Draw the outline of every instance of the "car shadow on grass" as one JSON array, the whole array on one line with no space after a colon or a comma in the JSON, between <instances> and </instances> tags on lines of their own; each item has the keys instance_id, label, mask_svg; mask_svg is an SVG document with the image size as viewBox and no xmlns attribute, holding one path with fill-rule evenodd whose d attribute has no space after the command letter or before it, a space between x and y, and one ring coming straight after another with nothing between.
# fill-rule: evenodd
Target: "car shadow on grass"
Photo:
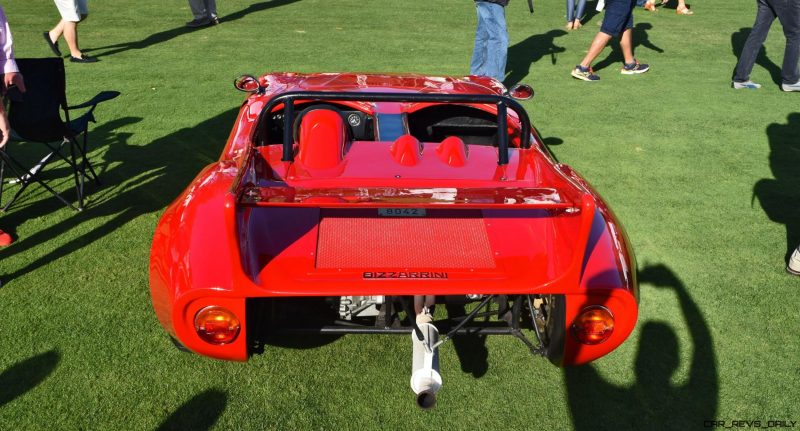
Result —
<instances>
[{"instance_id":1,"label":"car shadow on grass","mask_svg":"<svg viewBox=\"0 0 800 431\"><path fill-rule=\"evenodd\" d=\"M604 379L593 364L566 368L564 372L573 424L576 430L613 429L692 429L701 428L705 421L714 420L717 412L719 395L719 379L711 332L699 308L689 295L686 288L677 276L665 265L647 265L639 273L638 278L640 283L659 289L672 289L676 294L693 346L682 346L672 326L664 322L649 320L642 325L634 370L636 379L632 386L619 386ZM680 350L693 352L685 383L677 385L672 383L673 375L680 365Z\"/></svg>"},{"instance_id":2,"label":"car shadow on grass","mask_svg":"<svg viewBox=\"0 0 800 431\"><path fill-rule=\"evenodd\" d=\"M197 27L193 28L182 25L177 27L152 34L140 40L121 43L82 50L86 52L90 52L97 57L109 56L130 50L136 50L145 49L157 44L163 43L188 33L202 30L209 27ZM301 0L272 0L252 4L248 7L224 16L220 16L220 21L223 25L242 18L252 13L259 12L293 3Z\"/></svg>"},{"instance_id":3,"label":"car shadow on grass","mask_svg":"<svg viewBox=\"0 0 800 431\"><path fill-rule=\"evenodd\" d=\"M202 392L185 403L162 422L156 431L182 430L203 431L212 428L224 411L227 404L227 394L220 390L213 389Z\"/></svg>"},{"instance_id":4,"label":"car shadow on grass","mask_svg":"<svg viewBox=\"0 0 800 431\"><path fill-rule=\"evenodd\" d=\"M468 373L477 378L484 376L488 370L488 349L486 345L486 335L474 334L462 334L449 339L453 343L453 347L459 360L462 372ZM466 307L462 304L447 304L446 307L448 318L455 318L462 317L467 315Z\"/></svg>"},{"instance_id":5,"label":"car shadow on grass","mask_svg":"<svg viewBox=\"0 0 800 431\"><path fill-rule=\"evenodd\" d=\"M60 360L60 355L57 351L51 350L18 362L0 374L0 408L10 402L34 388L44 381L56 368Z\"/></svg>"},{"instance_id":6,"label":"car shadow on grass","mask_svg":"<svg viewBox=\"0 0 800 431\"><path fill-rule=\"evenodd\" d=\"M632 30L632 40L634 55L638 47L642 46L658 53L664 53L663 49L657 46L650 41L647 31L654 27L649 23L637 23ZM625 61L617 38L608 44L610 45L612 52L602 60L596 63L593 67L594 71L598 71L617 63L621 63ZM646 63L648 61L642 61Z\"/></svg>"},{"instance_id":7,"label":"car shadow on grass","mask_svg":"<svg viewBox=\"0 0 800 431\"><path fill-rule=\"evenodd\" d=\"M800 134L800 113L792 113L788 115L786 124L772 123L766 129L770 148L769 163L774 179L761 179L754 185L752 199L758 198L763 209L771 221L786 225L786 246L784 258L787 263L792 252L800 243L800 208L798 204L800 200L800 142L798 138Z\"/></svg>"},{"instance_id":8,"label":"car shadow on grass","mask_svg":"<svg viewBox=\"0 0 800 431\"><path fill-rule=\"evenodd\" d=\"M508 50L508 58L506 76L504 82L509 88L529 75L530 68L532 64L548 56L549 56L553 65L557 62L557 53L565 52L566 48L555 45L555 39L567 34L565 30L555 29L543 34L534 35L512 46Z\"/></svg>"},{"instance_id":9,"label":"car shadow on grass","mask_svg":"<svg viewBox=\"0 0 800 431\"><path fill-rule=\"evenodd\" d=\"M117 133L118 128L141 121L139 117L127 117L103 124L90 131L90 157L103 184L87 183L86 191L89 202L84 210L26 237L20 238L12 245L3 249L1 255L4 259L45 245L48 251L5 274L0 273L4 288L11 288L15 278L46 266L97 241L114 232L140 216L160 210L179 195L203 167L215 161L221 151L238 111L238 106L194 126L182 129L141 146L128 145L129 133ZM60 202L49 196L18 207L3 215L2 224L12 229L28 220L44 216L62 208ZM66 233L74 237L58 246L58 237Z\"/></svg>"},{"instance_id":10,"label":"car shadow on grass","mask_svg":"<svg viewBox=\"0 0 800 431\"><path fill-rule=\"evenodd\" d=\"M782 83L781 72L781 66L777 64L767 57L766 48L762 45L756 58L756 64L762 67L768 71L772 80L776 85L780 85ZM741 57L742 51L747 39L751 32L751 28L740 28L740 30L731 34L731 41L732 51L736 59ZM735 64L730 78L733 79L735 72Z\"/></svg>"}]
</instances>

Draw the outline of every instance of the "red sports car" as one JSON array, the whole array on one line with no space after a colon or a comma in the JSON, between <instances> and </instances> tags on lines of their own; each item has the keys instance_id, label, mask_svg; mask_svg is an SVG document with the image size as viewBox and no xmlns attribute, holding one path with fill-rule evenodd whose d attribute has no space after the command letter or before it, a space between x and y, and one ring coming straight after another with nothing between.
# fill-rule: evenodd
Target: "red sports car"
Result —
<instances>
[{"instance_id":1,"label":"red sports car","mask_svg":"<svg viewBox=\"0 0 800 431\"><path fill-rule=\"evenodd\" d=\"M511 335L523 341L533 353L561 366L585 363L609 353L628 337L637 320L638 298L634 257L624 231L610 209L584 179L549 153L517 98L531 88L506 89L498 82L486 77L433 77L413 75L279 73L237 78L236 87L252 93L243 104L219 161L207 166L163 214L155 232L150 261L150 285L155 312L164 328L180 345L202 355L244 362L258 344L268 343L275 334L410 334L413 354L411 384L421 407L432 407L441 382L438 366L439 347L450 338L464 333ZM441 304L461 306L461 316L445 313Z\"/></svg>"}]
</instances>

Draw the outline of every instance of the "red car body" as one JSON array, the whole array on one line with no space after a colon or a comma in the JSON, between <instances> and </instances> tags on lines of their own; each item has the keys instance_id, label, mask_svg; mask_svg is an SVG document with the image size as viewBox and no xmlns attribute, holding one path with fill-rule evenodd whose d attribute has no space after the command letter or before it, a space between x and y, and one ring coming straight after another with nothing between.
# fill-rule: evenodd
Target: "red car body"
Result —
<instances>
[{"instance_id":1,"label":"red car body","mask_svg":"<svg viewBox=\"0 0 800 431\"><path fill-rule=\"evenodd\" d=\"M472 76L462 78L392 75L279 73L258 77L258 90L245 100L219 160L203 169L182 194L166 209L155 230L150 263L150 286L155 313L164 329L185 347L201 355L244 362L251 353L253 310L247 303L258 299L312 297L341 298L354 296L462 298L527 298L532 316L531 298L550 298L550 320L543 354L558 366L585 363L609 353L628 337L637 320L638 300L634 258L623 229L601 197L573 169L554 160L519 105L504 101L505 88L492 79ZM198 313L209 307L220 307L232 314L237 325L235 337L222 343L206 342L197 326ZM579 330L594 327L581 314L594 308L611 315L611 327L600 342L582 342ZM290 103L279 96L299 95ZM318 93L332 93L334 98L317 97ZM491 99L499 103L477 103Z\"/></svg>"}]
</instances>

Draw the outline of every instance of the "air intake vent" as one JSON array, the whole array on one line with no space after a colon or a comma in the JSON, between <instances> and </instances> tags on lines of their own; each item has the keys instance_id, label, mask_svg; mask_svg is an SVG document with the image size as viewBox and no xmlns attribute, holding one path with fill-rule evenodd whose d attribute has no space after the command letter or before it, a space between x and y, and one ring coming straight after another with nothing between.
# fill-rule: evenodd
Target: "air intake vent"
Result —
<instances>
[{"instance_id":1,"label":"air intake vent","mask_svg":"<svg viewBox=\"0 0 800 431\"><path fill-rule=\"evenodd\" d=\"M336 217L322 217L319 230L316 268L416 268L489 269L496 267L483 219L478 217L472 218L394 218L372 217Z\"/></svg>"}]
</instances>

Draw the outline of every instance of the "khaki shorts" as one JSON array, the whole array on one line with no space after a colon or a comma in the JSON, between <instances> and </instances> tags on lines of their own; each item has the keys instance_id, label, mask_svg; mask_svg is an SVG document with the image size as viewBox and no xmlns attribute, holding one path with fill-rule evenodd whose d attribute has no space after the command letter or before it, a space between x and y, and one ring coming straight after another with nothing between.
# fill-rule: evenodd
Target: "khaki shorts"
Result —
<instances>
[{"instance_id":1,"label":"khaki shorts","mask_svg":"<svg viewBox=\"0 0 800 431\"><path fill-rule=\"evenodd\" d=\"M88 15L88 0L55 0L55 3L63 20L73 22L77 22L81 21L81 15Z\"/></svg>"}]
</instances>

